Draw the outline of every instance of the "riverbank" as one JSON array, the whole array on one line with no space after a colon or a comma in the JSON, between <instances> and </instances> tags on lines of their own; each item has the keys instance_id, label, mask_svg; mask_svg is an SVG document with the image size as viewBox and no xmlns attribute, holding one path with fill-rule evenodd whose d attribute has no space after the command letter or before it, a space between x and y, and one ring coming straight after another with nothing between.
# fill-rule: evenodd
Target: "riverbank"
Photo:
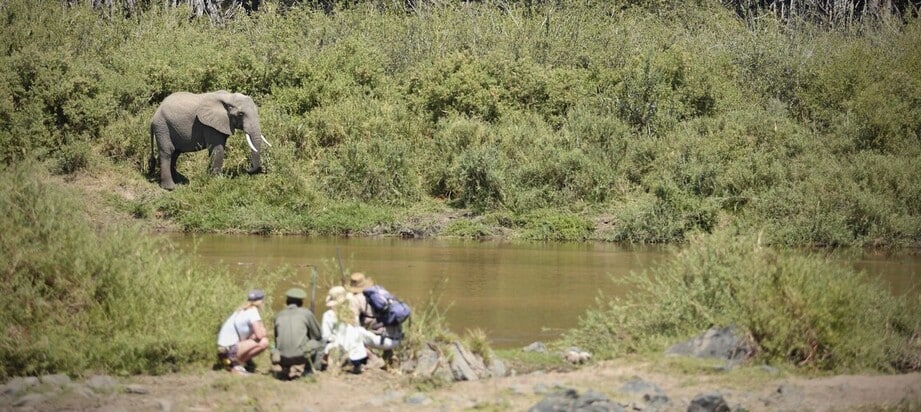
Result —
<instances>
[{"instance_id":1,"label":"riverbank","mask_svg":"<svg viewBox=\"0 0 921 412\"><path fill-rule=\"evenodd\" d=\"M223 410L239 408L281 410L303 410L305 401L312 410L354 410L372 407L388 410L454 410L475 408L501 410L525 410L559 388L576 389L581 395L591 390L601 394L615 403L645 405L642 395L620 390L629 382L638 381L656 385L670 400L669 409L682 410L698 394L719 391L731 406L740 405L749 410L811 410L832 409L908 410L919 407L918 373L899 375L859 375L809 376L807 368L792 371L754 366L725 370L717 365L678 361L671 358L631 357L602 362L562 373L548 370L520 372L513 376L478 382L462 382L438 388L421 387L406 376L395 378L377 370L360 376L320 377L313 381L281 383L261 374L245 378L214 372L188 372L152 376L147 373L117 380L107 388L93 389L82 383L39 384L32 388L5 394L2 404L24 410L109 410L128 409L155 410ZM86 204L109 205L113 194L126 198L142 198L151 190L159 190L135 179L115 176L98 177L82 174L66 182L69 188L84 194L79 198ZM156 220L137 219L125 211L103 207L88 208L95 226L147 224ZM153 230L171 230L167 225L151 224ZM203 360L206 355L190 351L189 355ZM356 386L364 389L360 394L352 393ZM36 204L46 204L42 198L36 198ZM211 342L211 334L201 340ZM30 194L45 192L37 189Z\"/></svg>"},{"instance_id":2,"label":"riverbank","mask_svg":"<svg viewBox=\"0 0 921 412\"><path fill-rule=\"evenodd\" d=\"M631 358L596 363L565 372L540 370L507 377L456 383L441 388L421 390L412 383L411 377L375 370L358 375L320 376L293 382L282 382L261 373L246 377L211 371L190 372L157 376L138 376L127 378L94 377L82 382L56 377L10 394L9 383L0 397L0 410L21 411L70 410L201 411L246 410L311 411L410 410L526 410L552 395L566 389L574 389L579 394L593 393L629 410L686 410L690 402L700 394L719 393L733 410L764 411L789 410L917 410L921 405L921 374L885 375L841 375L814 377L796 376L770 367L746 366L725 370L714 365L670 358L650 359Z\"/></svg>"}]
</instances>

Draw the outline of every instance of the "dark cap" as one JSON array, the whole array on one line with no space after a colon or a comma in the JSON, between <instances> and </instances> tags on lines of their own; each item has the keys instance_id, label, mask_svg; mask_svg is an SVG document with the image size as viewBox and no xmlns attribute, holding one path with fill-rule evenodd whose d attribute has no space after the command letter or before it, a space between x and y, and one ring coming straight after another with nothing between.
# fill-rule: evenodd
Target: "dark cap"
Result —
<instances>
[{"instance_id":1,"label":"dark cap","mask_svg":"<svg viewBox=\"0 0 921 412\"><path fill-rule=\"evenodd\" d=\"M254 301L263 300L265 297L265 292L260 289L253 289L248 292L247 297L248 301Z\"/></svg>"},{"instance_id":2,"label":"dark cap","mask_svg":"<svg viewBox=\"0 0 921 412\"><path fill-rule=\"evenodd\" d=\"M302 289L298 288L292 288L287 290L286 295L288 298L304 300L307 296L306 292Z\"/></svg>"}]
</instances>

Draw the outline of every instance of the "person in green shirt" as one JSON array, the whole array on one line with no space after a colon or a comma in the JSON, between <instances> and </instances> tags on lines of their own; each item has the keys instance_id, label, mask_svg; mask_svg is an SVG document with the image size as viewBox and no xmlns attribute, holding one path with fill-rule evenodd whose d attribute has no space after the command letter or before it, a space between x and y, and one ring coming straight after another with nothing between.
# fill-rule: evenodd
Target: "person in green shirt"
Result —
<instances>
[{"instance_id":1,"label":"person in green shirt","mask_svg":"<svg viewBox=\"0 0 921 412\"><path fill-rule=\"evenodd\" d=\"M273 355L273 364L276 360L281 368L278 377L285 380L294 379L312 373L314 368L318 368L322 359L322 350L323 346L320 327L313 313L302 305L307 295L305 291L299 288L291 288L286 293L286 308L276 314L274 322L276 345Z\"/></svg>"}]
</instances>

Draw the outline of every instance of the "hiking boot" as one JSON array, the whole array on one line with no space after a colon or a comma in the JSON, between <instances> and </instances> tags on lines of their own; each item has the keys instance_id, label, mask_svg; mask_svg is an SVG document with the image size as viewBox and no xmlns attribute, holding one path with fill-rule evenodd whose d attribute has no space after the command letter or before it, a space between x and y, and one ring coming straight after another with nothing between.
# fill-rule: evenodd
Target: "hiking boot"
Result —
<instances>
[{"instance_id":1,"label":"hiking boot","mask_svg":"<svg viewBox=\"0 0 921 412\"><path fill-rule=\"evenodd\" d=\"M253 373L256 371L257 367L255 363L252 359L251 359L246 362L244 367L247 372Z\"/></svg>"}]
</instances>

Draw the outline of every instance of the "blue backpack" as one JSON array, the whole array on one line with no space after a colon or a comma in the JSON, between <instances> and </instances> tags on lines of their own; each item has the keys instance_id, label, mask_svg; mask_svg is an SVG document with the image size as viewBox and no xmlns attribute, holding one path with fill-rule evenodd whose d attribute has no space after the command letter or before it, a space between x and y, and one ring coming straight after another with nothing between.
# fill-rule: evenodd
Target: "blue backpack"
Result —
<instances>
[{"instance_id":1,"label":"blue backpack","mask_svg":"<svg viewBox=\"0 0 921 412\"><path fill-rule=\"evenodd\" d=\"M395 297L382 287L378 285L374 285L364 289L363 293L372 309L377 317L377 321L386 326L392 326L401 324L409 317L411 312L410 307L400 300Z\"/></svg>"}]
</instances>

